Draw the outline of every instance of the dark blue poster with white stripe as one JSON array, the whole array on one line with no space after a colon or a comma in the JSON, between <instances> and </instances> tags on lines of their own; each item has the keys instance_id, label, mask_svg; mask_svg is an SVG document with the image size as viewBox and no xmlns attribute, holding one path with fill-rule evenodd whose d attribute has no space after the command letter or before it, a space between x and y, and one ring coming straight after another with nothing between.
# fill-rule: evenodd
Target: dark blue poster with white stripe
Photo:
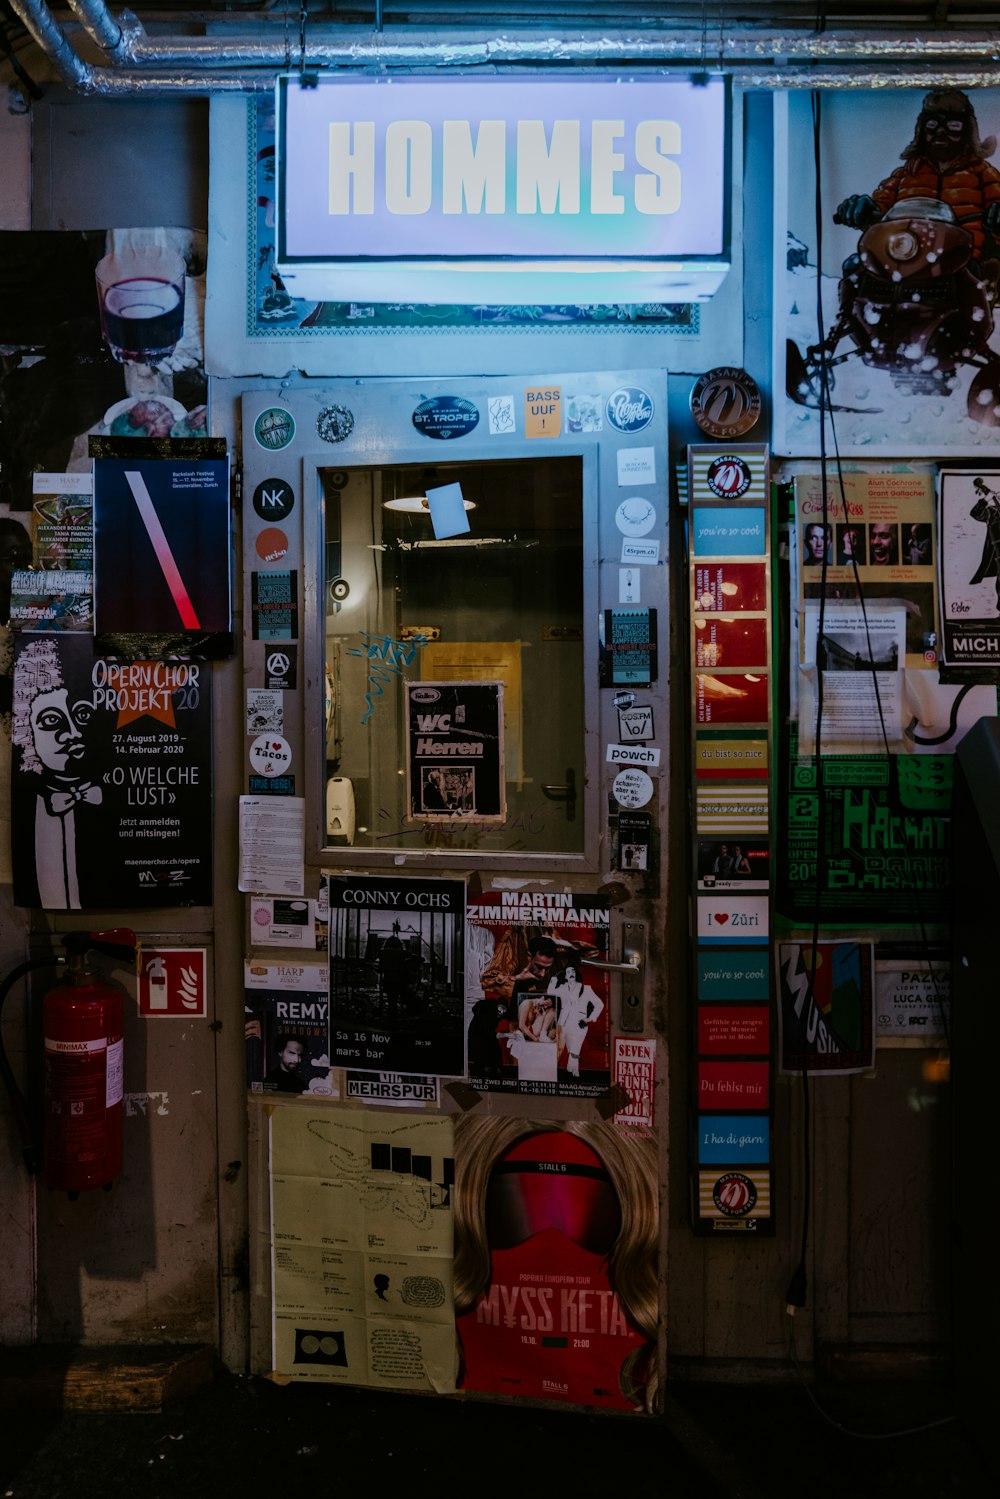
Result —
<instances>
[{"instance_id":1,"label":"dark blue poster with white stripe","mask_svg":"<svg viewBox=\"0 0 1000 1499\"><path fill-rule=\"evenodd\" d=\"M150 654L215 658L231 654L230 524L229 473L224 446L217 443L169 441L164 456L153 456L160 443L140 439L95 440L94 483L94 515L95 629L102 652L135 659L147 652L146 639L160 636L162 646Z\"/></svg>"}]
</instances>

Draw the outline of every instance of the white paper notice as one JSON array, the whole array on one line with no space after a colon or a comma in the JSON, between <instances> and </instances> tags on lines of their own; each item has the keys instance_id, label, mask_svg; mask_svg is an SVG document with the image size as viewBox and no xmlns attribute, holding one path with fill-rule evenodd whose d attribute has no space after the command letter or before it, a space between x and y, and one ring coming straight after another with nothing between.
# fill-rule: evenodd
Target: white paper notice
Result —
<instances>
[{"instance_id":1,"label":"white paper notice","mask_svg":"<svg viewBox=\"0 0 1000 1499\"><path fill-rule=\"evenodd\" d=\"M301 896L304 892L304 798L265 795L261 797L240 796L240 853L239 888L243 892Z\"/></svg>"},{"instance_id":2,"label":"white paper notice","mask_svg":"<svg viewBox=\"0 0 1000 1499\"><path fill-rule=\"evenodd\" d=\"M891 744L902 736L902 694L906 612L904 607L873 608L869 603L865 616L857 605L828 605L824 615L824 644L819 656L823 674L823 719L820 744L823 752L852 753L876 753L883 748L883 733ZM803 663L799 683L799 713L800 753L811 754L815 752L817 639L819 626L819 605L807 604L804 610Z\"/></svg>"},{"instance_id":3,"label":"white paper notice","mask_svg":"<svg viewBox=\"0 0 1000 1499\"><path fill-rule=\"evenodd\" d=\"M655 449L651 446L617 450L618 487L623 487L655 483Z\"/></svg>"}]
</instances>

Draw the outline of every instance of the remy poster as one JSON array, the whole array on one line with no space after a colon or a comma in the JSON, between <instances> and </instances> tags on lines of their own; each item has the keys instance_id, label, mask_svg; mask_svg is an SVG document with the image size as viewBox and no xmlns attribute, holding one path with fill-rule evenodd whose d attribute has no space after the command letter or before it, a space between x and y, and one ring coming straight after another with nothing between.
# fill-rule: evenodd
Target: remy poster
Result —
<instances>
[{"instance_id":1,"label":"remy poster","mask_svg":"<svg viewBox=\"0 0 1000 1499\"><path fill-rule=\"evenodd\" d=\"M208 668L194 662L113 662L94 655L90 636L64 634L51 636L21 635L15 641L12 791L12 846L17 904L55 910L209 904L211 900L211 706Z\"/></svg>"}]
</instances>

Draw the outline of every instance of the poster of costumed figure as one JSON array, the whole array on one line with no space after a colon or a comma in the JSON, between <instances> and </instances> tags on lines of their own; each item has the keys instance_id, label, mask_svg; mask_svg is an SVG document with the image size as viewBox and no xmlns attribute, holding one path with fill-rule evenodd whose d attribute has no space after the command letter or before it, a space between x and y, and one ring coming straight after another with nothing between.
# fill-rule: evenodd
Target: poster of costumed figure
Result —
<instances>
[{"instance_id":1,"label":"poster of costumed figure","mask_svg":"<svg viewBox=\"0 0 1000 1499\"><path fill-rule=\"evenodd\" d=\"M658 1385L658 1201L656 1140L652 1135L623 1131L601 1120L563 1124L510 1117L464 1116L455 1125L455 1228L454 1301L460 1352L459 1388L525 1398L641 1412L655 1411Z\"/></svg>"},{"instance_id":2,"label":"poster of costumed figure","mask_svg":"<svg viewBox=\"0 0 1000 1499\"><path fill-rule=\"evenodd\" d=\"M819 453L823 364L828 372L827 438L845 457L976 455L995 446L1000 418L1000 334L995 323L1000 279L1000 90L901 90L825 94L815 108L809 94L780 96L776 115L775 272L775 452L808 457ZM817 219L814 131L820 140L819 214ZM785 397L778 395L784 370Z\"/></svg>"}]
</instances>

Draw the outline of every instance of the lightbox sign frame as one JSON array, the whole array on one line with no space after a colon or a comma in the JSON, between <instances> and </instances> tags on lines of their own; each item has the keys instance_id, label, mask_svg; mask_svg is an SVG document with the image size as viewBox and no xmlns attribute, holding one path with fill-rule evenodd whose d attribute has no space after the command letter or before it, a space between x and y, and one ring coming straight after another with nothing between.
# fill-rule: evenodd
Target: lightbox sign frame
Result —
<instances>
[{"instance_id":1,"label":"lightbox sign frame","mask_svg":"<svg viewBox=\"0 0 1000 1499\"><path fill-rule=\"evenodd\" d=\"M298 75L284 75L276 84L277 160L276 267L294 296L322 300L524 303L689 302L711 297L729 269L730 91L721 74L696 83L672 74L622 80L603 75L365 78L320 73L303 84Z\"/></svg>"}]
</instances>

